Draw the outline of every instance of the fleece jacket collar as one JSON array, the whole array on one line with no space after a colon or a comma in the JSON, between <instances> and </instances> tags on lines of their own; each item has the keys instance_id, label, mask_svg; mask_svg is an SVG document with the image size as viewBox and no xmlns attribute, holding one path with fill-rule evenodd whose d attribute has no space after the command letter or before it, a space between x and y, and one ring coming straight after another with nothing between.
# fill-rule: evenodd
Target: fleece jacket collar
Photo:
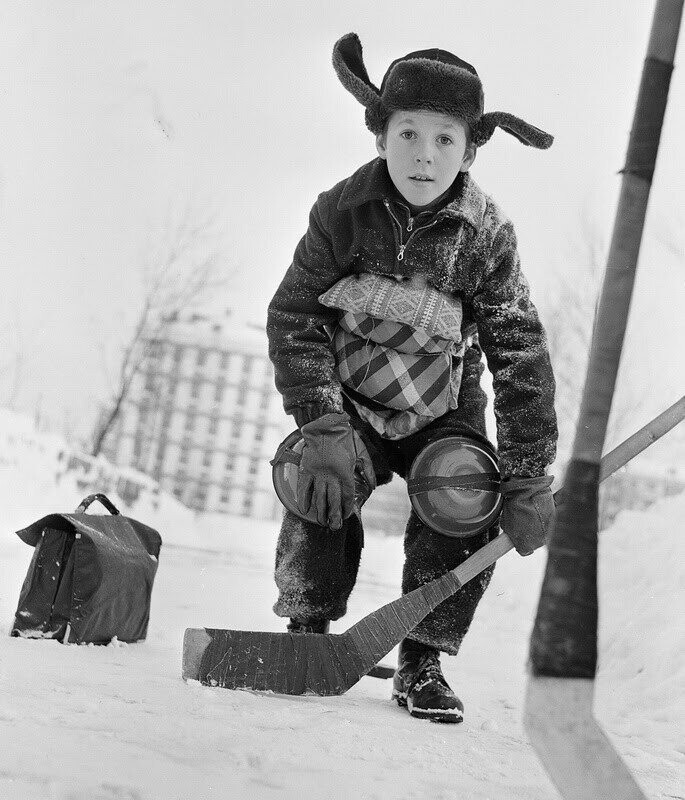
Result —
<instances>
[{"instance_id":1,"label":"fleece jacket collar","mask_svg":"<svg viewBox=\"0 0 685 800\"><path fill-rule=\"evenodd\" d=\"M337 206L339 210L349 210L371 201L397 197L397 192L390 178L385 160L377 158L363 166L348 179L342 192ZM468 173L460 173L451 188L452 198L438 213L441 217L466 220L478 233L483 222L487 201L484 193Z\"/></svg>"}]
</instances>

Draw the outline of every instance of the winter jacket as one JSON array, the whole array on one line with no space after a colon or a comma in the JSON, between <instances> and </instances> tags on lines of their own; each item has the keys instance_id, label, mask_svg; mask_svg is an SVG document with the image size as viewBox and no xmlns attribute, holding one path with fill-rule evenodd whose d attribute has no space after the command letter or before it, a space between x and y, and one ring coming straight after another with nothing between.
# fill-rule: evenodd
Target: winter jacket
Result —
<instances>
[{"instance_id":1,"label":"winter jacket","mask_svg":"<svg viewBox=\"0 0 685 800\"><path fill-rule=\"evenodd\" d=\"M520 267L516 238L512 223L467 173L460 173L450 190L449 201L437 213L412 217L409 207L400 203L383 159L377 158L319 196L311 211L308 230L296 248L294 258L269 306L267 325L270 357L274 365L276 386L283 397L284 408L301 425L324 414L342 411L342 394L325 326L335 324L338 312L319 303L318 297L347 274L367 272L408 278L420 274L438 290L461 297L466 315L477 325L480 344L493 377L500 468L503 475L540 475L555 458L557 431L553 400L555 384L543 329ZM478 364L466 351L464 382L480 375ZM460 403L473 391L472 385L460 394Z\"/></svg>"}]
</instances>

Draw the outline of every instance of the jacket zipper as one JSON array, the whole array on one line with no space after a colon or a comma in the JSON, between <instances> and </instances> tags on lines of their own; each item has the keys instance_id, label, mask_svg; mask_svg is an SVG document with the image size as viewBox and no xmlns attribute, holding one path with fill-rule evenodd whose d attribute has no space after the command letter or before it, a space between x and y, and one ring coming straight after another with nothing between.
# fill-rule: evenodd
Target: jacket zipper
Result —
<instances>
[{"instance_id":1,"label":"jacket zipper","mask_svg":"<svg viewBox=\"0 0 685 800\"><path fill-rule=\"evenodd\" d=\"M391 218L391 220L395 222L399 229L399 239L398 237L398 233L395 225L391 225L393 232L394 239L397 249L399 250L397 258L398 262L403 260L403 255L406 245L402 244L401 238L402 234L402 227L392 210L386 197L383 201L386 208Z\"/></svg>"},{"instance_id":2,"label":"jacket zipper","mask_svg":"<svg viewBox=\"0 0 685 800\"><path fill-rule=\"evenodd\" d=\"M419 232L431 227L439 221L438 217L426 225L418 227L413 230L414 218L410 215L407 230L410 234L406 242L402 243L401 239L403 230L401 224L393 212L387 197L383 202L391 217L396 224L399 230L399 241L397 231L393 225L394 240L398 247L397 260L401 262L404 258L404 252L412 240Z\"/></svg>"}]
</instances>

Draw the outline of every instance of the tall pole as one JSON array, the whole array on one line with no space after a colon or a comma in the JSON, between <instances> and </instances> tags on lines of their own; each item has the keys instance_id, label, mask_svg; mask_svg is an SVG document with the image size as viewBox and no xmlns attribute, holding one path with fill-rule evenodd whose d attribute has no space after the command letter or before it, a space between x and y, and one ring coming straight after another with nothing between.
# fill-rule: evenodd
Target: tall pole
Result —
<instances>
[{"instance_id":1,"label":"tall pole","mask_svg":"<svg viewBox=\"0 0 685 800\"><path fill-rule=\"evenodd\" d=\"M657 0L630 136L613 233L594 331L572 454L565 481L566 503L561 507L549 547L548 561L531 641L530 654L531 675L526 704L526 729L541 759L564 798L641 798L641 791L590 713L597 665L597 547L600 464L629 311L648 201L653 177L683 9L683 0Z\"/></svg>"}]
</instances>

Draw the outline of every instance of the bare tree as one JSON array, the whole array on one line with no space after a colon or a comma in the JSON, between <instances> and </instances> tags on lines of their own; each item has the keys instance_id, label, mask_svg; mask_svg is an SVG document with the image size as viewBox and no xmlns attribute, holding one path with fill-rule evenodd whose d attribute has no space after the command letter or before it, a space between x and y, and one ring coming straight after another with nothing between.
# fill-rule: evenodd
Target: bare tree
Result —
<instances>
[{"instance_id":1,"label":"bare tree","mask_svg":"<svg viewBox=\"0 0 685 800\"><path fill-rule=\"evenodd\" d=\"M164 234L157 243L146 247L140 268L143 286L142 300L129 337L120 347L117 372L106 408L94 431L91 454L97 456L121 413L135 379L149 355L154 343L164 337L166 330L180 312L196 309L207 303L213 291L225 285L226 277L222 275L220 254L215 248L217 236L217 224L215 215L197 215L186 209L174 223L167 221Z\"/></svg>"},{"instance_id":2,"label":"bare tree","mask_svg":"<svg viewBox=\"0 0 685 800\"><path fill-rule=\"evenodd\" d=\"M13 352L4 351L3 355L3 359L0 363L0 379L5 386L0 400L0 404L12 409L14 408L20 388L23 365L23 356L21 350L17 350Z\"/></svg>"},{"instance_id":3,"label":"bare tree","mask_svg":"<svg viewBox=\"0 0 685 800\"><path fill-rule=\"evenodd\" d=\"M681 266L685 263L685 236L683 228L682 216L678 213L670 215L666 213L655 217L653 225L656 229L655 234L656 238L666 252L677 259Z\"/></svg>"},{"instance_id":4,"label":"bare tree","mask_svg":"<svg viewBox=\"0 0 685 800\"><path fill-rule=\"evenodd\" d=\"M560 451L570 451L579 410L597 305L607 253L607 244L603 233L599 228L590 209L586 207L581 214L577 228L578 237L573 246L573 257L568 259L564 268L557 276L543 307L548 344L557 386L555 402L560 432ZM610 443L627 428L634 429L633 419L641 404L632 392L629 404L616 397L611 417L611 423L607 438Z\"/></svg>"},{"instance_id":5,"label":"bare tree","mask_svg":"<svg viewBox=\"0 0 685 800\"><path fill-rule=\"evenodd\" d=\"M26 352L19 310L15 309L15 324L6 321L5 328L8 336L2 336L4 340L0 355L0 385L2 389L0 396L0 404L12 409L14 408L22 388L22 378L25 366L25 360Z\"/></svg>"},{"instance_id":6,"label":"bare tree","mask_svg":"<svg viewBox=\"0 0 685 800\"><path fill-rule=\"evenodd\" d=\"M603 244L601 235L586 208L580 218L578 229L578 240L572 243L573 256L567 259L564 267L557 275L544 304L545 327L557 386L555 401L559 425L561 449L565 451L570 446L580 405L581 396L591 337L596 301L600 284L603 259Z\"/></svg>"}]
</instances>

